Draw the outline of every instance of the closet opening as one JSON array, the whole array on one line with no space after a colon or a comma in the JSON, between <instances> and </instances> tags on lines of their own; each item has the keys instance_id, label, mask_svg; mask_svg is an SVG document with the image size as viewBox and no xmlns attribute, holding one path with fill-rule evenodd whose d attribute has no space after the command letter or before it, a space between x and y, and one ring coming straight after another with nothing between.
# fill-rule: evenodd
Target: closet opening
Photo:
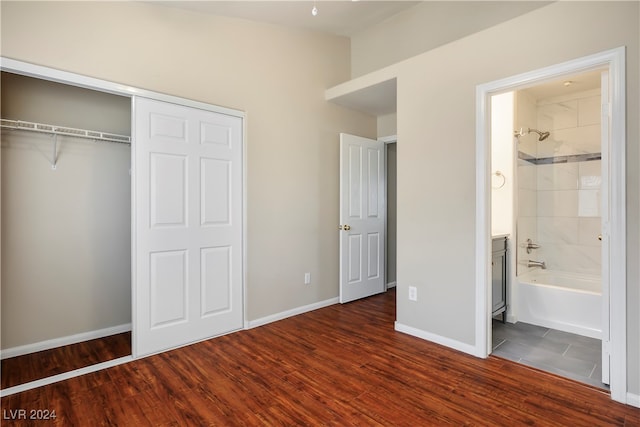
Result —
<instances>
[{"instance_id":1,"label":"closet opening","mask_svg":"<svg viewBox=\"0 0 640 427\"><path fill-rule=\"evenodd\" d=\"M5 389L115 359L131 355L131 145L131 98L2 71L1 76L1 99L2 133L0 158L1 212L0 216L1 334L1 389Z\"/></svg>"}]
</instances>

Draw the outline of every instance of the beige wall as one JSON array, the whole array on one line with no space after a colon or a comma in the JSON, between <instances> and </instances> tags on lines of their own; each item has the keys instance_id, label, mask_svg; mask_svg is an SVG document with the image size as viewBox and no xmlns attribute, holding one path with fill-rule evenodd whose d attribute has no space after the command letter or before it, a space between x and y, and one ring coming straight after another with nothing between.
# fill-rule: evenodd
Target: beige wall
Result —
<instances>
[{"instance_id":1,"label":"beige wall","mask_svg":"<svg viewBox=\"0 0 640 427\"><path fill-rule=\"evenodd\" d=\"M11 348L127 324L131 322L131 236L130 147L124 144L98 143L79 138L59 137L57 170L51 170L52 136L21 131L2 131L2 284L1 289L2 349ZM2 118L35 122L124 134L130 134L130 99L6 73L2 73Z\"/></svg>"},{"instance_id":2,"label":"beige wall","mask_svg":"<svg viewBox=\"0 0 640 427\"><path fill-rule=\"evenodd\" d=\"M627 46L627 246L628 268L627 274L628 390L637 395L640 391L640 320L639 316L640 292L638 264L639 230L639 152L638 148L639 128L639 4L635 2L557 2L475 34L380 70L385 79L395 74L398 84L398 132L401 146L398 155L398 246L397 270L398 290L397 319L402 324L466 344L474 344L475 316L475 91L477 85L621 46ZM408 302L408 286L417 286L419 298L418 302ZM380 56L391 55L387 50L398 48L397 44L380 45Z\"/></svg>"},{"instance_id":3,"label":"beige wall","mask_svg":"<svg viewBox=\"0 0 640 427\"><path fill-rule=\"evenodd\" d=\"M397 134L397 113L390 113L392 114L381 115L377 117L377 133L379 138L384 137L393 136Z\"/></svg>"},{"instance_id":4,"label":"beige wall","mask_svg":"<svg viewBox=\"0 0 640 427\"><path fill-rule=\"evenodd\" d=\"M247 292L248 318L252 320L338 296L338 201L339 131L376 138L376 118L324 102L324 90L350 77L349 39L229 18L218 17L136 2L41 2L6 2L2 1L2 56L245 111L247 131ZM304 272L311 272L311 285L304 285Z\"/></svg>"},{"instance_id":5,"label":"beige wall","mask_svg":"<svg viewBox=\"0 0 640 427\"><path fill-rule=\"evenodd\" d=\"M549 2L532 1L425 1L357 34L352 37L352 53L351 60L353 78L406 59L476 32L543 6ZM464 58L459 58L458 66L464 66ZM523 53L514 52L514 58Z\"/></svg>"}]
</instances>

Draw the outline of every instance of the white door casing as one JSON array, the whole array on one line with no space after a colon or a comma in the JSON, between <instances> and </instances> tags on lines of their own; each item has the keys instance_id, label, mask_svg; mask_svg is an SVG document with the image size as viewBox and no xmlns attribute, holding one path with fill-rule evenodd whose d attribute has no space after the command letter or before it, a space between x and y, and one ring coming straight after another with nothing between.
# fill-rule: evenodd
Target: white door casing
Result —
<instances>
[{"instance_id":1,"label":"white door casing","mask_svg":"<svg viewBox=\"0 0 640 427\"><path fill-rule=\"evenodd\" d=\"M385 143L348 134L340 134L340 289L340 302L344 303L386 291L384 270L385 254L385 229L386 207L385 172Z\"/></svg>"},{"instance_id":2,"label":"white door casing","mask_svg":"<svg viewBox=\"0 0 640 427\"><path fill-rule=\"evenodd\" d=\"M134 139L136 180L135 189L138 209L136 217L136 298L134 346L136 357L155 353L243 328L242 210L242 119L220 113L134 96Z\"/></svg>"},{"instance_id":3,"label":"white door casing","mask_svg":"<svg viewBox=\"0 0 640 427\"><path fill-rule=\"evenodd\" d=\"M609 231L610 223L610 208L609 187L610 167L609 163L610 125L610 110L609 71L603 71L601 77L601 170L602 184L600 188L601 196L601 251L602 267L601 276L602 302L601 323L602 327L601 346L601 379L604 384L610 384L610 268L609 249L610 235Z\"/></svg>"},{"instance_id":4,"label":"white door casing","mask_svg":"<svg viewBox=\"0 0 640 427\"><path fill-rule=\"evenodd\" d=\"M607 153L603 153L603 186L607 184L609 211L608 224L603 223L603 250L608 248L608 256L603 258L603 276L608 269L607 275L609 282L608 309L609 337L608 345L609 361L609 381L612 399L627 404L627 324L626 274L627 266L626 235L626 154L626 124L625 47L620 47L507 78L476 86L476 279L476 338L473 354L484 358L491 352L490 288L486 285L490 282L490 134L490 107L488 101L492 94L529 86L533 83L555 79L590 70L607 69L609 75L608 80L609 117L607 123L609 127ZM608 171L605 178L605 155Z\"/></svg>"}]
</instances>

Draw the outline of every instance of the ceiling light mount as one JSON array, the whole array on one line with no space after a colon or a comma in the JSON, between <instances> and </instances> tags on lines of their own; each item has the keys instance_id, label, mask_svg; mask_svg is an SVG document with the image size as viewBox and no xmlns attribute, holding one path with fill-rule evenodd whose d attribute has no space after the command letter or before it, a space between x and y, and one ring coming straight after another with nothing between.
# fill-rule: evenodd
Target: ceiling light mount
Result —
<instances>
[{"instance_id":1,"label":"ceiling light mount","mask_svg":"<svg viewBox=\"0 0 640 427\"><path fill-rule=\"evenodd\" d=\"M313 16L317 16L318 14L318 9L317 9L315 0L314 0L313 5L313 9L312 7L311 13Z\"/></svg>"}]
</instances>

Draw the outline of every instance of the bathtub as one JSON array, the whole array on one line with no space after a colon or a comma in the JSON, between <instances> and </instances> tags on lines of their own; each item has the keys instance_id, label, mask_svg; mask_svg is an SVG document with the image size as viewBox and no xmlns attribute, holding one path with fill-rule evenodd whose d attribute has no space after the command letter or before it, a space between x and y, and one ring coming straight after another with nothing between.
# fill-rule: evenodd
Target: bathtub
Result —
<instances>
[{"instance_id":1,"label":"bathtub","mask_svg":"<svg viewBox=\"0 0 640 427\"><path fill-rule=\"evenodd\" d=\"M590 337L600 339L602 334L602 303L601 280L599 276L544 270L536 270L517 277L517 305L516 314L518 321Z\"/></svg>"}]
</instances>

